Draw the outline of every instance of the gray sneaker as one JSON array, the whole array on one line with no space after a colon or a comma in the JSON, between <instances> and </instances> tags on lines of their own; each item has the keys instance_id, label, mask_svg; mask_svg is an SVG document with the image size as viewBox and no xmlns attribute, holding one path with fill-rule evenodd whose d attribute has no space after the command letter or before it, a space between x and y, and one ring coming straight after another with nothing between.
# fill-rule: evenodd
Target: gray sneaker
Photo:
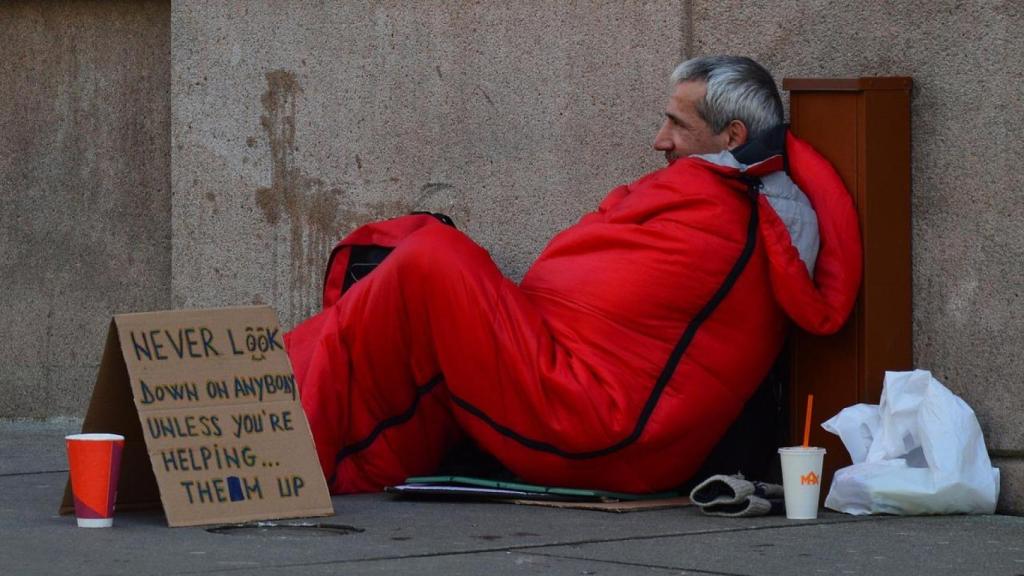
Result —
<instances>
[{"instance_id":1,"label":"gray sneaker","mask_svg":"<svg viewBox=\"0 0 1024 576\"><path fill-rule=\"evenodd\" d=\"M701 510L704 515L730 517L749 517L781 514L785 512L784 500L780 498L767 499L751 494L741 501L736 503L701 506Z\"/></svg>"},{"instance_id":2,"label":"gray sneaker","mask_svg":"<svg viewBox=\"0 0 1024 576\"><path fill-rule=\"evenodd\" d=\"M754 496L767 500L783 498L783 489L781 485L748 481L741 474L731 476L725 475L714 475L697 485L690 493L690 500L698 506L702 507L722 505L733 505L740 504L749 497Z\"/></svg>"}]
</instances>

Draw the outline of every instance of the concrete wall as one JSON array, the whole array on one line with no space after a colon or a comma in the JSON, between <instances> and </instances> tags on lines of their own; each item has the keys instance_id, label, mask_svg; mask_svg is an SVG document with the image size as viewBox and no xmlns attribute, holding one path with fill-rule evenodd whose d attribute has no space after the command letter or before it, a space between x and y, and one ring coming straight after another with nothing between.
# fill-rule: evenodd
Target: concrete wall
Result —
<instances>
[{"instance_id":1,"label":"concrete wall","mask_svg":"<svg viewBox=\"0 0 1024 576\"><path fill-rule=\"evenodd\" d=\"M0 2L0 293L0 418L83 414L95 378L109 318L113 312L165 308L170 302L169 23L170 4L166 2Z\"/></svg>"},{"instance_id":2,"label":"concrete wall","mask_svg":"<svg viewBox=\"0 0 1024 576\"><path fill-rule=\"evenodd\" d=\"M517 3L370 2L242 4L182 1L173 10L173 302L180 307L263 302L272 303L287 326L309 315L318 305L325 259L335 240L359 224L416 210L442 211L487 248L506 273L518 278L552 234L594 207L608 190L661 164L661 157L649 148L663 104L668 73L682 55L683 2Z\"/></svg>"},{"instance_id":3,"label":"concrete wall","mask_svg":"<svg viewBox=\"0 0 1024 576\"><path fill-rule=\"evenodd\" d=\"M780 79L787 76L913 75L914 363L933 372L975 408L1004 476L1004 510L1024 511L1024 354L1024 315L1020 314L1024 275L1024 209L1018 199L1024 178L1016 167L1024 146L1018 132L1024 118L1024 4L1012 2L876 2L692 0L657 2L300 2L250 3L182 0L168 4L3 4L0 9L0 187L3 192L0 255L5 302L0 319L14 330L1 344L0 416L79 414L94 372L106 319L115 310L269 302L290 326L316 309L325 256L336 239L360 223L417 209L444 211L487 248L509 276L519 277L550 235L593 207L609 188L661 164L649 147L663 104L666 74L686 55L741 52L764 62Z\"/></svg>"},{"instance_id":4,"label":"concrete wall","mask_svg":"<svg viewBox=\"0 0 1024 576\"><path fill-rule=\"evenodd\" d=\"M1019 166L1024 150L1024 80L1024 2L953 1L864 2L857 6L823 0L805 1L693 0L692 53L737 53L751 56L769 67L780 82L783 77L851 77L875 75L912 76L915 82L912 102L914 334L914 364L929 370L974 408L1004 476L1004 507L1024 512L1024 391L1024 206L1021 201L1024 175Z\"/></svg>"}]
</instances>

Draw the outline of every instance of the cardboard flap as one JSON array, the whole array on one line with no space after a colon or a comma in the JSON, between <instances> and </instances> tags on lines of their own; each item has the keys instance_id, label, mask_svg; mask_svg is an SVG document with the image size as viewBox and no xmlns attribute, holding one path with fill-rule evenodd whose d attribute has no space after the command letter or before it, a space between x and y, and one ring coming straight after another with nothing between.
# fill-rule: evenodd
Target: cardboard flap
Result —
<instances>
[{"instance_id":1,"label":"cardboard flap","mask_svg":"<svg viewBox=\"0 0 1024 576\"><path fill-rule=\"evenodd\" d=\"M115 324L111 322L108 331L104 350L92 396L82 427L82 433L115 433L125 437L116 508L120 510L143 509L160 507L160 499L155 477L150 464L138 415L132 396L127 369L121 353ZM74 505L69 478L66 485L63 499L59 511L61 515L74 513Z\"/></svg>"}]
</instances>

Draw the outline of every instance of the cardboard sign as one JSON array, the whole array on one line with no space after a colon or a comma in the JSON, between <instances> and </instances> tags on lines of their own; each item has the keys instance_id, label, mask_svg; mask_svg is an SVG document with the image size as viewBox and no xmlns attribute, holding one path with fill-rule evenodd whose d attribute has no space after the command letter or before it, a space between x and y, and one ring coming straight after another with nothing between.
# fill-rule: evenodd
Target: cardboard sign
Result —
<instances>
[{"instance_id":1,"label":"cardboard sign","mask_svg":"<svg viewBox=\"0 0 1024 576\"><path fill-rule=\"evenodd\" d=\"M112 321L96 385L82 431L117 433L126 437L117 505L119 510L162 504L170 527L267 519L330 515L334 512L319 464L275 313L267 306L116 315ZM61 512L74 511L68 487Z\"/></svg>"}]
</instances>

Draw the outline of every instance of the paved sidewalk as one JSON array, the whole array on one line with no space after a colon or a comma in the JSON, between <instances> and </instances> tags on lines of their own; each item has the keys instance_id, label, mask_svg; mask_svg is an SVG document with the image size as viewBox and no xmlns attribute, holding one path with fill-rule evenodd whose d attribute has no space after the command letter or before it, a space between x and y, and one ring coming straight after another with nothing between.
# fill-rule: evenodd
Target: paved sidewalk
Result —
<instances>
[{"instance_id":1,"label":"paved sidewalk","mask_svg":"<svg viewBox=\"0 0 1024 576\"><path fill-rule=\"evenodd\" d=\"M213 530L206 528L167 528L160 512L118 514L114 529L76 529L74 519L55 514L67 477L62 438L79 427L75 421L0 423L0 574L254 574L258 575L383 574L550 574L583 575L674 574L752 575L769 574L833 574L1024 575L1024 518L1003 516L945 517L853 517L825 512L814 522L792 522L779 517L741 520L702 517L694 508L617 514L502 504L399 501L380 495L334 497L335 517L278 523L292 525L320 523L334 527L327 531L304 528L254 528L243 530Z\"/></svg>"}]
</instances>

